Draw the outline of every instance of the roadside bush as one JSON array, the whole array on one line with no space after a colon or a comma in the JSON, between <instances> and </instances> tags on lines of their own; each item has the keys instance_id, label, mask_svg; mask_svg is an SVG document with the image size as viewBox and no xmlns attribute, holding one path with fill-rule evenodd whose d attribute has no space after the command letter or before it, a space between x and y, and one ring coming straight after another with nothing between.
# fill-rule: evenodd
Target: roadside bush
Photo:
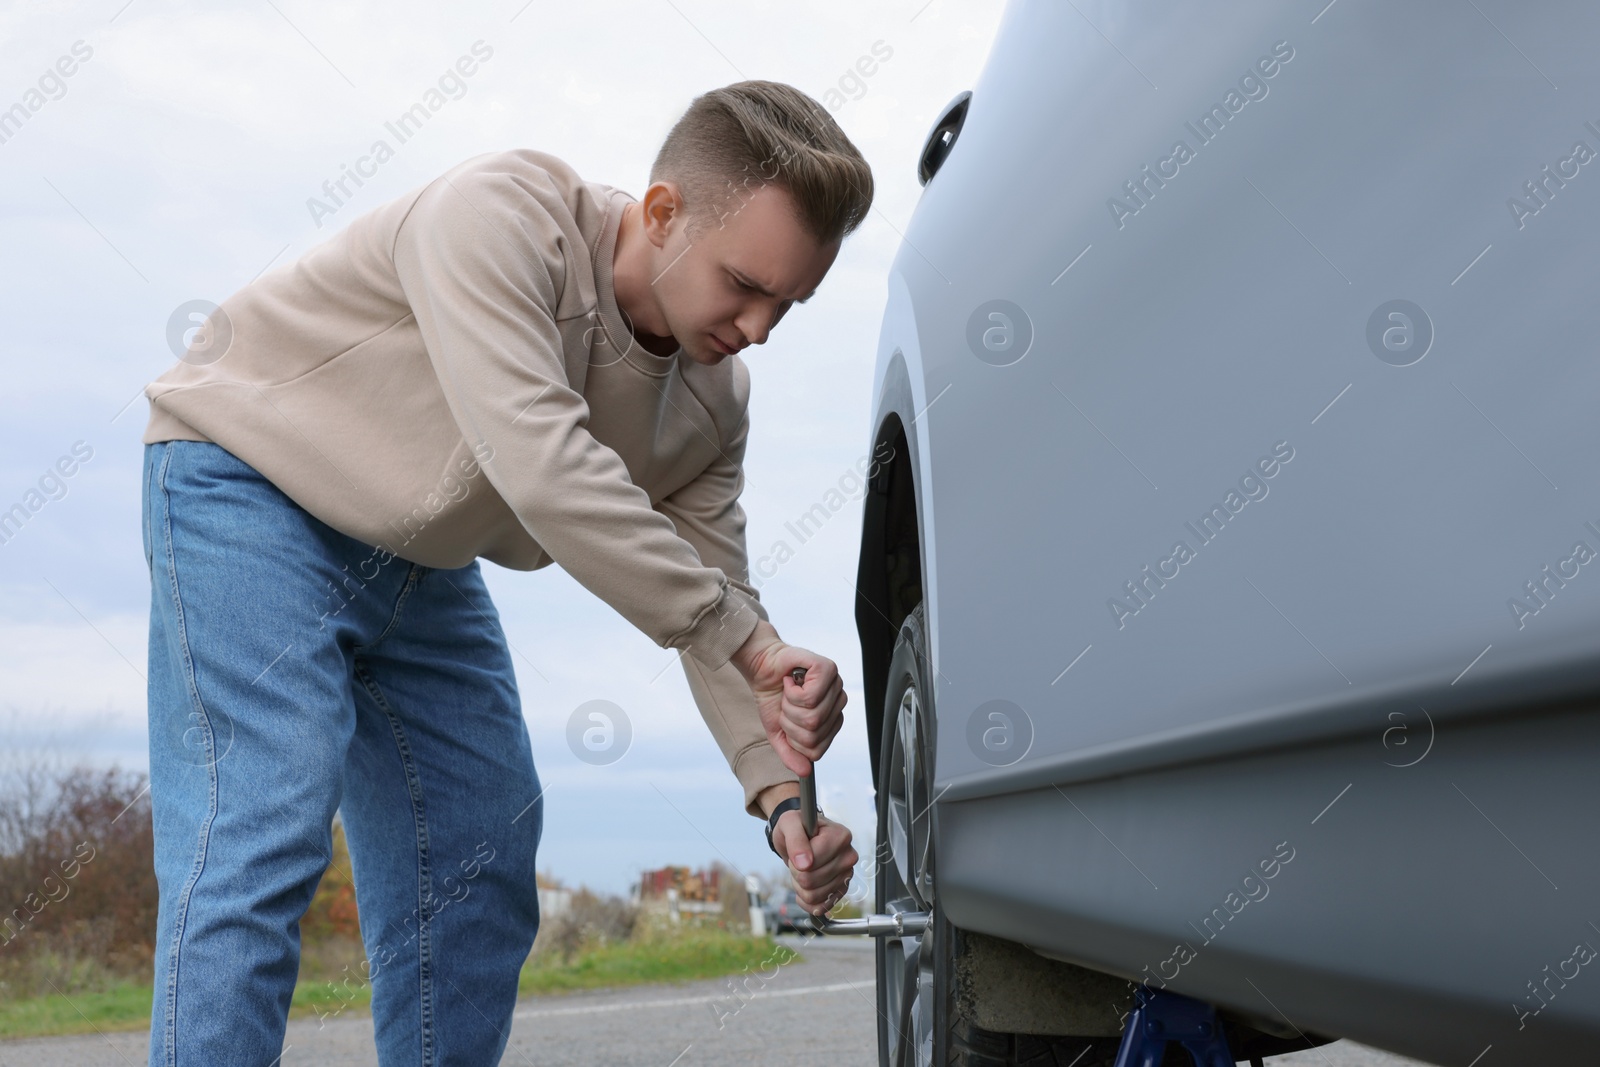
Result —
<instances>
[{"instance_id":1,"label":"roadside bush","mask_svg":"<svg viewBox=\"0 0 1600 1067\"><path fill-rule=\"evenodd\" d=\"M102 988L121 977L145 978L152 959L157 902L150 807L144 776L115 768L61 767L35 762L0 769L0 908L6 909L0 916L0 995L10 998Z\"/></svg>"},{"instance_id":2,"label":"roadside bush","mask_svg":"<svg viewBox=\"0 0 1600 1067\"><path fill-rule=\"evenodd\" d=\"M70 765L42 757L0 765L0 909L0 991L0 1000L104 989L119 980L150 982L159 892L154 870L151 802L144 773ZM334 821L332 860L301 923L304 973L339 973L351 959L362 960L360 930L348 851L341 823Z\"/></svg>"},{"instance_id":3,"label":"roadside bush","mask_svg":"<svg viewBox=\"0 0 1600 1067\"><path fill-rule=\"evenodd\" d=\"M717 925L723 929L748 934L750 930L750 918L748 897L743 876L725 864L716 863L712 866L717 870L722 910L717 919Z\"/></svg>"},{"instance_id":4,"label":"roadside bush","mask_svg":"<svg viewBox=\"0 0 1600 1067\"><path fill-rule=\"evenodd\" d=\"M586 888L581 888L572 894L570 907L562 914L542 920L533 950L534 956L553 951L564 962L570 962L579 951L591 946L625 941L632 937L638 924L639 912L636 906L620 897L608 894L598 894Z\"/></svg>"},{"instance_id":5,"label":"roadside bush","mask_svg":"<svg viewBox=\"0 0 1600 1067\"><path fill-rule=\"evenodd\" d=\"M8 763L0 750L0 910L0 1002L106 990L125 980L148 986L152 976L158 893L154 869L151 802L146 775L117 768L94 768L41 759ZM615 967L654 967L656 956L676 967L687 943L700 946L693 973L718 973L726 933L749 931L742 878L724 868L718 875L723 890L721 910L699 915L687 913L670 925L659 909L647 916L629 899L584 888L573 891L564 912L544 916L532 955L568 965L597 951ZM350 860L342 824L334 820L331 861L301 922L303 984L339 983L341 1011L352 981L360 987L364 956ZM539 881L546 888L560 888L547 873Z\"/></svg>"},{"instance_id":6,"label":"roadside bush","mask_svg":"<svg viewBox=\"0 0 1600 1067\"><path fill-rule=\"evenodd\" d=\"M360 939L360 927L350 858L341 820L336 817L332 829L332 861L322 876L313 899L301 921L302 943L307 945L328 941L343 942Z\"/></svg>"},{"instance_id":7,"label":"roadside bush","mask_svg":"<svg viewBox=\"0 0 1600 1067\"><path fill-rule=\"evenodd\" d=\"M337 983L330 997L339 1003L348 998L351 989L367 984L366 953L362 942L350 858L341 820L336 816L332 829L331 863L324 872L311 902L301 920L301 954L298 979L301 984L326 989L330 983Z\"/></svg>"}]
</instances>

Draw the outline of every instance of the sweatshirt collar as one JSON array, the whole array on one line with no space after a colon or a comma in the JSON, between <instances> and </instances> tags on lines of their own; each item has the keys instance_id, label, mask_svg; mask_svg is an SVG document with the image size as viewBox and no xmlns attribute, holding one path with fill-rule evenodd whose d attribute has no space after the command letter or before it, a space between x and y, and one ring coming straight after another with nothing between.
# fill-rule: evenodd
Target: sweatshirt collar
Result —
<instances>
[{"instance_id":1,"label":"sweatshirt collar","mask_svg":"<svg viewBox=\"0 0 1600 1067\"><path fill-rule=\"evenodd\" d=\"M665 377L675 371L682 348L680 344L669 356L659 356L645 349L637 340L615 299L613 279L613 262L617 237L624 208L634 200L632 196L621 190L612 189L609 194L604 226L596 249L594 267L599 318L610 346L639 371L657 377Z\"/></svg>"}]
</instances>

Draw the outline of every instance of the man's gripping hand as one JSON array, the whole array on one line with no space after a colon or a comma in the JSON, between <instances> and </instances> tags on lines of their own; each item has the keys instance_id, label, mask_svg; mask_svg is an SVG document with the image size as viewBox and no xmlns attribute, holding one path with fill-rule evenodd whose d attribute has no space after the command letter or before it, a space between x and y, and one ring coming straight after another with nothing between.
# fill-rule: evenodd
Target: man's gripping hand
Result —
<instances>
[{"instance_id":1,"label":"man's gripping hand","mask_svg":"<svg viewBox=\"0 0 1600 1067\"><path fill-rule=\"evenodd\" d=\"M812 762L821 758L842 725L847 697L835 661L796 646L784 644L771 624L763 619L731 659L752 689L768 739L786 767L800 777L812 774ZM805 668L805 682L797 683L791 675L794 668Z\"/></svg>"},{"instance_id":2,"label":"man's gripping hand","mask_svg":"<svg viewBox=\"0 0 1600 1067\"><path fill-rule=\"evenodd\" d=\"M798 811L786 811L779 819L772 836L774 846L788 865L800 905L810 914L821 915L845 897L859 855L851 845L852 835L848 828L819 814L816 836L808 840Z\"/></svg>"}]
</instances>

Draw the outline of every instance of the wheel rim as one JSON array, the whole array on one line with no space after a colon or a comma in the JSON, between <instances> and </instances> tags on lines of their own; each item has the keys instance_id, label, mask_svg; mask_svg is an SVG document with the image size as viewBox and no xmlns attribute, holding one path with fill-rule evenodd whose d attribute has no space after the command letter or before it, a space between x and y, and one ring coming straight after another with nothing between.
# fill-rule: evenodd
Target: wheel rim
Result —
<instances>
[{"instance_id":1,"label":"wheel rim","mask_svg":"<svg viewBox=\"0 0 1600 1067\"><path fill-rule=\"evenodd\" d=\"M933 907L930 819L928 815L930 760L920 703L915 685L909 685L899 703L885 787L884 833L876 870L878 911L882 912L927 911ZM879 987L883 992L888 1055L890 1067L929 1067L933 1061L933 923L927 932L920 936L881 940L878 953L880 964Z\"/></svg>"}]
</instances>

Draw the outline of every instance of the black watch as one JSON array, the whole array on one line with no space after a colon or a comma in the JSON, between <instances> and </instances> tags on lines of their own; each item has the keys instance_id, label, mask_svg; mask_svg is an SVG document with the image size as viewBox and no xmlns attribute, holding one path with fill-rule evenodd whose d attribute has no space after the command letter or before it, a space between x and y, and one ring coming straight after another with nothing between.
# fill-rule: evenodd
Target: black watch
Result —
<instances>
[{"instance_id":1,"label":"black watch","mask_svg":"<svg viewBox=\"0 0 1600 1067\"><path fill-rule=\"evenodd\" d=\"M790 797L778 803L770 813L765 830L766 837L769 848L781 859L785 858L777 851L772 839L773 831L781 815L789 811L798 809L802 806L799 797ZM822 813L819 806L818 811L819 817Z\"/></svg>"}]
</instances>

